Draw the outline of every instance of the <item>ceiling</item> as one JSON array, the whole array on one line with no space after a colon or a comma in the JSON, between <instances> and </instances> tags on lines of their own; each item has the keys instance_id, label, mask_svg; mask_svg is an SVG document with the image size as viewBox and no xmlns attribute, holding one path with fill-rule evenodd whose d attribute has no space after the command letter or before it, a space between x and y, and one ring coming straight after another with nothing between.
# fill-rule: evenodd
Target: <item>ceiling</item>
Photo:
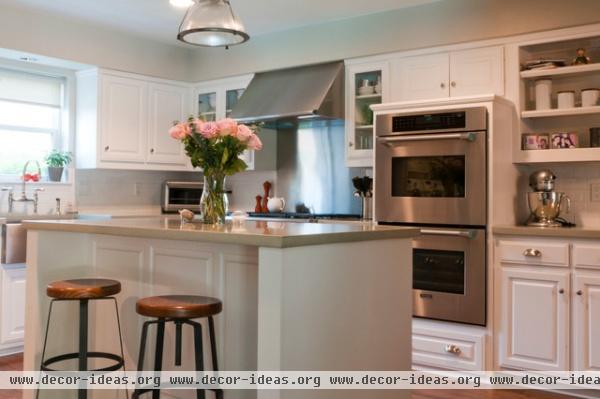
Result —
<instances>
[{"instance_id":1,"label":"ceiling","mask_svg":"<svg viewBox=\"0 0 600 399\"><path fill-rule=\"evenodd\" d=\"M179 9L170 5L168 0L5 0L1 0L0 4L12 5L16 7L25 7L58 14L125 31L153 39L173 44L177 43L175 38L180 21L185 13L185 9ZM235 12L242 19L251 37L335 20L344 19L429 3L439 0L234 0L230 0Z\"/></svg>"}]
</instances>

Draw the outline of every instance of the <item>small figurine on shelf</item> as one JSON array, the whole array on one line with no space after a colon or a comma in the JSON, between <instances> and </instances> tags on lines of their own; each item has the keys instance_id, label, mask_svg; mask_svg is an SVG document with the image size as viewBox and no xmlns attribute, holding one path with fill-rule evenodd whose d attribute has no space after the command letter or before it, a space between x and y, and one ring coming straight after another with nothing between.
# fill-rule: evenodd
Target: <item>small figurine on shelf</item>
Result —
<instances>
[{"instance_id":1,"label":"small figurine on shelf","mask_svg":"<svg viewBox=\"0 0 600 399\"><path fill-rule=\"evenodd\" d=\"M572 61L572 65L581 65L590 63L591 61L590 57L586 56L586 49L584 48L578 48L577 50L577 54L576 58Z\"/></svg>"}]
</instances>

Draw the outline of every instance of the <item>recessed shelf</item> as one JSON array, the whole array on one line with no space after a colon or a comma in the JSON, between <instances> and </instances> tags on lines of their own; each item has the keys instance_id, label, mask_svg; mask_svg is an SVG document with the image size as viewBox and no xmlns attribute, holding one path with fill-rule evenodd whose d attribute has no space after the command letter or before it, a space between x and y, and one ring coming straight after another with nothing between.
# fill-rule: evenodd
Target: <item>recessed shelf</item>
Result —
<instances>
[{"instance_id":1,"label":"recessed shelf","mask_svg":"<svg viewBox=\"0 0 600 399\"><path fill-rule=\"evenodd\" d=\"M369 94L367 95L359 95L355 96L356 101L357 100L370 99L374 99L381 98L381 94Z\"/></svg>"},{"instance_id":2,"label":"recessed shelf","mask_svg":"<svg viewBox=\"0 0 600 399\"><path fill-rule=\"evenodd\" d=\"M590 107L582 107L559 109L539 110L523 111L521 114L522 118L534 118L553 117L562 116L579 115L600 113L600 106L592 106Z\"/></svg>"},{"instance_id":3,"label":"recessed shelf","mask_svg":"<svg viewBox=\"0 0 600 399\"><path fill-rule=\"evenodd\" d=\"M600 72L600 63L593 63L595 64L579 65L560 67L549 69L538 69L522 71L521 70L520 77L526 79L566 75L579 74L588 74Z\"/></svg>"},{"instance_id":4,"label":"recessed shelf","mask_svg":"<svg viewBox=\"0 0 600 399\"><path fill-rule=\"evenodd\" d=\"M519 151L514 162L519 163L543 163L566 162L596 162L600 161L600 147L596 148L583 148L561 149L535 150L523 150Z\"/></svg>"},{"instance_id":5,"label":"recessed shelf","mask_svg":"<svg viewBox=\"0 0 600 399\"><path fill-rule=\"evenodd\" d=\"M357 125L356 124L355 129L360 130L368 130L373 129L373 125Z\"/></svg>"}]
</instances>

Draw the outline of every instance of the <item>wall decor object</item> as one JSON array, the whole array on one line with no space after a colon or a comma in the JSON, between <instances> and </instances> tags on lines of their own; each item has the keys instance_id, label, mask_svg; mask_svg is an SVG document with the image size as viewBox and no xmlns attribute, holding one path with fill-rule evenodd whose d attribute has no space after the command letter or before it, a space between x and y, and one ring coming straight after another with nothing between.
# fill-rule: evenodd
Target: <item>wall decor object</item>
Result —
<instances>
[{"instance_id":1,"label":"wall decor object","mask_svg":"<svg viewBox=\"0 0 600 399\"><path fill-rule=\"evenodd\" d=\"M522 150L542 150L549 149L550 145L550 139L549 134L543 133L539 134L535 133L527 133L522 135Z\"/></svg>"},{"instance_id":2,"label":"wall decor object","mask_svg":"<svg viewBox=\"0 0 600 399\"><path fill-rule=\"evenodd\" d=\"M579 142L577 133L573 132L559 132L551 134L551 149L559 149L578 148Z\"/></svg>"}]
</instances>

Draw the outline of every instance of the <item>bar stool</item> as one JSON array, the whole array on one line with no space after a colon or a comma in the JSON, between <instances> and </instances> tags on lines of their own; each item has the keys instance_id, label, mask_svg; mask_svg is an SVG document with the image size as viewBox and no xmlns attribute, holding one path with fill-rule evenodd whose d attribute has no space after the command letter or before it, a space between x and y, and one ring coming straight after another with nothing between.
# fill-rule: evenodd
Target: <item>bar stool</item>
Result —
<instances>
[{"instance_id":1,"label":"bar stool","mask_svg":"<svg viewBox=\"0 0 600 399\"><path fill-rule=\"evenodd\" d=\"M162 371L162 364L165 324L172 321L175 326L175 366L181 366L182 338L182 329L183 323L192 326L194 335L195 365L197 371L204 371L203 357L202 328L201 324L190 319L204 318L208 319L209 334L211 354L214 372L218 370L217 356L213 316L222 311L222 302L216 298L188 295L166 295L139 299L136 304L136 310L139 315L155 318L144 323L142 328L138 366L139 371L143 370L145 350L148 328L152 324L157 324L157 332L154 367L154 371ZM160 390L147 388L136 389L133 395L133 399L137 398L142 394L153 391L152 399L160 399ZM197 399L205 399L205 393L203 389L197 389ZM223 399L223 391L219 389L214 389L217 399Z\"/></svg>"},{"instance_id":2,"label":"bar stool","mask_svg":"<svg viewBox=\"0 0 600 399\"><path fill-rule=\"evenodd\" d=\"M123 345L117 301L113 296L121 291L121 283L114 280L95 278L85 279L77 279L57 281L47 284L47 295L52 298L49 309L40 367L41 371L60 371L49 367L52 365L69 359L78 359L78 371L93 371L97 372L108 371L114 371L124 367L124 360ZM59 301L79 301L79 348L78 352L62 354L46 359L45 357L53 305ZM120 355L104 352L88 351L88 307L91 300L114 300L120 346ZM110 359L113 363L109 366L94 370L88 370L88 359ZM78 392L78 399L87 399L87 390L82 388ZM38 389L36 397L40 396Z\"/></svg>"}]
</instances>

